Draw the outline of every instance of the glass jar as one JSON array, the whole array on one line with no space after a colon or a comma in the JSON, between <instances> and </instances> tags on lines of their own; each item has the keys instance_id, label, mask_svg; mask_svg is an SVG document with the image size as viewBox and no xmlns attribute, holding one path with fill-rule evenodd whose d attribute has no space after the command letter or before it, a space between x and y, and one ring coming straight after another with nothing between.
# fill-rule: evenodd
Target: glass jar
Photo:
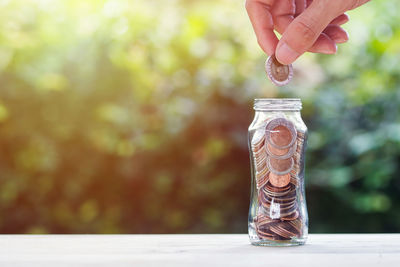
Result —
<instances>
[{"instance_id":1,"label":"glass jar","mask_svg":"<svg viewBox=\"0 0 400 267\"><path fill-rule=\"evenodd\" d=\"M248 221L248 226L250 242L254 245L271 246L288 246L305 244L308 233L308 218L304 188L304 168L307 133L307 128L301 117L300 111L302 106L300 99L255 99L254 105L255 117L249 128L248 141L251 166L251 198Z\"/></svg>"}]
</instances>

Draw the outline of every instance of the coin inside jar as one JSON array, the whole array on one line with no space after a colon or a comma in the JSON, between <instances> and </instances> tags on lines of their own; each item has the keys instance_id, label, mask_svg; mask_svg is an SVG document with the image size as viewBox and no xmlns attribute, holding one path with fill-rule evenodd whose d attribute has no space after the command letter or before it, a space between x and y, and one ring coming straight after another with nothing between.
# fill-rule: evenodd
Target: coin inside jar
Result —
<instances>
[{"instance_id":1,"label":"coin inside jar","mask_svg":"<svg viewBox=\"0 0 400 267\"><path fill-rule=\"evenodd\" d=\"M287 154L288 154L289 150L289 148L283 149L278 149L274 147L268 143L267 146L267 151L274 155L279 156L283 156Z\"/></svg>"},{"instance_id":2,"label":"coin inside jar","mask_svg":"<svg viewBox=\"0 0 400 267\"><path fill-rule=\"evenodd\" d=\"M290 173L289 173L282 175L277 175L271 172L269 176L269 180L272 185L278 187L282 187L286 186L290 183L291 179L291 177Z\"/></svg>"},{"instance_id":3,"label":"coin inside jar","mask_svg":"<svg viewBox=\"0 0 400 267\"><path fill-rule=\"evenodd\" d=\"M281 150L287 148L291 147L296 141L297 137L297 131L293 123L288 120L284 118L275 118L268 123L265 128L266 137L266 141L274 147Z\"/></svg>"},{"instance_id":4,"label":"coin inside jar","mask_svg":"<svg viewBox=\"0 0 400 267\"><path fill-rule=\"evenodd\" d=\"M270 171L278 175L283 175L289 173L292 169L294 165L294 163L293 158L283 159L278 159L270 158L270 156L267 160L267 164Z\"/></svg>"},{"instance_id":5,"label":"coin inside jar","mask_svg":"<svg viewBox=\"0 0 400 267\"><path fill-rule=\"evenodd\" d=\"M274 84L278 86L282 86L288 84L290 81L293 75L293 69L291 64L287 65L282 64L276 59L275 55L271 55L267 60L265 64L266 72L268 76L268 77Z\"/></svg>"},{"instance_id":6,"label":"coin inside jar","mask_svg":"<svg viewBox=\"0 0 400 267\"><path fill-rule=\"evenodd\" d=\"M288 128L282 125L280 125L272 129L271 134L271 138L274 144L275 144L280 147L284 147L290 144L290 143L292 139L292 134Z\"/></svg>"},{"instance_id":7,"label":"coin inside jar","mask_svg":"<svg viewBox=\"0 0 400 267\"><path fill-rule=\"evenodd\" d=\"M285 159L293 156L297 148L298 147L293 145L293 146L288 148L282 149L278 149L273 146L269 143L268 142L265 146L265 150L268 156L273 158L280 159Z\"/></svg>"}]
</instances>

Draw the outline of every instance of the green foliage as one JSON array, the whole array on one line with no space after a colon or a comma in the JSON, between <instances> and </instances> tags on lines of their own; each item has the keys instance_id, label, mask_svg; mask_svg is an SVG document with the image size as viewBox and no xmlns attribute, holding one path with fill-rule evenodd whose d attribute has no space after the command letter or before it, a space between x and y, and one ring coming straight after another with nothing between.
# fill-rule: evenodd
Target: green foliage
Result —
<instances>
[{"instance_id":1,"label":"green foliage","mask_svg":"<svg viewBox=\"0 0 400 267\"><path fill-rule=\"evenodd\" d=\"M400 230L399 196L400 116L398 105L400 98L400 20L396 13L397 1L374 1L351 13L351 20L346 27L350 34L350 42L340 46L336 56L306 55L295 63L295 79L288 88L277 89L268 82L263 71L264 56L258 46L241 1L135 1L121 0L99 1L25 1L0 1L0 160L0 233L171 233L202 232L246 232L250 182L250 175L247 145L247 128L253 118L252 99L257 97L301 97L304 103L303 116L310 130L306 180L311 232L371 232Z\"/></svg>"}]
</instances>

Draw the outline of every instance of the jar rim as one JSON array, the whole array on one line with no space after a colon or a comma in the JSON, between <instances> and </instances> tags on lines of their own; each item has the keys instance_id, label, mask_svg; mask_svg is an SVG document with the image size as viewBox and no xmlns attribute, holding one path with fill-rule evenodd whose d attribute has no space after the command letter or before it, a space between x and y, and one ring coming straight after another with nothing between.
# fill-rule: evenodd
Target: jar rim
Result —
<instances>
[{"instance_id":1,"label":"jar rim","mask_svg":"<svg viewBox=\"0 0 400 267\"><path fill-rule=\"evenodd\" d=\"M253 105L254 110L259 111L300 111L302 108L302 103L300 98L258 98L254 99L254 107Z\"/></svg>"}]
</instances>

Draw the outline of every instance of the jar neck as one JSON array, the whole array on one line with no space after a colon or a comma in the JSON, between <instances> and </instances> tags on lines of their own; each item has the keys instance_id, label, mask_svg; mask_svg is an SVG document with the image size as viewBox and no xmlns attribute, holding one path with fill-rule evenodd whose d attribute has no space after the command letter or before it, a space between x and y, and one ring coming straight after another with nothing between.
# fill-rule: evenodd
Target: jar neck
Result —
<instances>
[{"instance_id":1,"label":"jar neck","mask_svg":"<svg viewBox=\"0 0 400 267\"><path fill-rule=\"evenodd\" d=\"M286 98L264 98L260 99L255 99L253 108L256 111L266 112L271 111L295 112L299 113L302 108L302 104L300 99Z\"/></svg>"}]
</instances>

